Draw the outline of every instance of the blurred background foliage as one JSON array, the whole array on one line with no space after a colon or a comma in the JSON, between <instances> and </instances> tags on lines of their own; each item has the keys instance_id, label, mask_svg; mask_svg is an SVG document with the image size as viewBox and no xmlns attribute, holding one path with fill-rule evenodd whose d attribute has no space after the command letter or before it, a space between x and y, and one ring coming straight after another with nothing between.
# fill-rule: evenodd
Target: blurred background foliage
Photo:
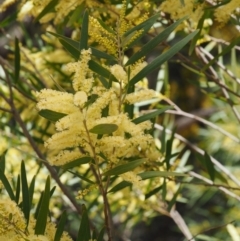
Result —
<instances>
[{"instance_id":1,"label":"blurred background foliage","mask_svg":"<svg viewBox=\"0 0 240 241\"><path fill-rule=\"evenodd\" d=\"M189 17L152 51L148 53L145 59L149 63L195 29L200 29L199 33L179 53L147 75L147 86L162 94L162 101L158 103L145 102L135 105L135 111L141 113L168 105L174 107L157 118L155 126L154 135L161 150L169 160L170 170L190 174L186 177L165 178L159 190L155 190L156 195L146 198L151 191L146 187L144 194L139 195L126 188L109 196L113 216L115 240L152 241L197 240L240 240L240 187L239 130L240 114L239 97L240 69L239 65L240 35L240 5L238 0L209 0L194 1L190 0L136 1L127 1L126 14L123 20L132 28L156 14L160 14L152 28L124 52L126 60L135 54L148 42L177 20L185 16ZM37 112L35 91L39 91L43 88L63 89L71 92L70 74L65 71L65 65L74 59L66 49L66 40L55 36L65 36L76 41L80 41L84 10L88 9L89 15L97 18L105 29L116 24L119 18L122 6L122 1L111 0L107 1L66 1L62 0L38 1L8 1L0 3L0 89L0 146L1 162L5 161L5 173L14 190L17 190L17 178L21 168L21 161L24 160L28 182L36 175L35 190L33 196L33 204L37 205L48 175L52 175L56 187L49 206L52 221L57 223L64 209L68 213L65 229L76 241L79 227L79 213L74 209L84 203L89 211L89 217L99 231L103 225L102 220L103 204L96 191L92 191L81 200L73 202L63 190L54 176L66 187L71 196L76 196L78 191L90 187L89 183L81 180L75 173L85 173L85 177L89 176L87 166L81 166L81 171L75 167L72 173L45 164L46 151L42 143L54 133L54 126L52 122L42 118ZM89 31L89 45L109 54L109 50L95 39ZM184 223L186 223L193 236L193 239L186 239ZM178 217L166 210L166 203L174 206ZM115 61L98 59L101 64L110 65ZM4 198L8 194L2 189L0 198ZM12 92L8 89L9 81L13 84ZM214 166L211 164L214 158Z\"/></svg>"}]
</instances>

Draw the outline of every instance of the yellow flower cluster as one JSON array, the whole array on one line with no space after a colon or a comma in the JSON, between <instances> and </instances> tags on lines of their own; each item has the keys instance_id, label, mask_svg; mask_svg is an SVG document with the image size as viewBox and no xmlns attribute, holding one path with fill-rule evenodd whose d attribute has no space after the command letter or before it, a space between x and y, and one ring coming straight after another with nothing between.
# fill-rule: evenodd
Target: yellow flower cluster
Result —
<instances>
[{"instance_id":1,"label":"yellow flower cluster","mask_svg":"<svg viewBox=\"0 0 240 241\"><path fill-rule=\"evenodd\" d=\"M38 102L37 107L39 111L45 109L62 113L66 115L57 121L55 125L57 132L49 139L44 143L49 151L49 162L54 165L62 165L82 157L89 156L94 159L101 153L105 155L111 163L118 163L121 159L138 156L141 157L146 157L150 156L149 160L157 160L160 154L156 151L153 137L145 132L151 128L151 123L146 121L138 125L134 124L128 116L123 110L124 103L135 103L142 100L150 99L156 97L155 91L149 90L144 90L131 94L126 94L126 89L123 89L121 85L107 89L96 82L88 68L88 62L90 59L91 50L82 50L81 55L81 60L75 63L68 64L69 71L74 72L73 81L73 86L75 93L62 92L49 89L44 89L37 94ZM114 124L118 126L117 130L110 134L105 134L100 138L95 134L91 132L92 128L101 124ZM128 83L127 75L122 66L118 65L109 67L112 73L120 83ZM102 117L102 110L108 106L108 116ZM94 95L96 100L89 104L88 103Z\"/></svg>"},{"instance_id":2,"label":"yellow flower cluster","mask_svg":"<svg viewBox=\"0 0 240 241\"><path fill-rule=\"evenodd\" d=\"M55 236L56 230L55 224L51 223L52 222L47 222L46 230L44 235L35 235L35 226L36 222L31 216L28 227L27 226L26 221L23 214L20 209L15 202L9 199L0 200L0 240L17 241L23 241L27 240L32 241L53 241ZM65 231L60 240L63 241L73 241Z\"/></svg>"},{"instance_id":3,"label":"yellow flower cluster","mask_svg":"<svg viewBox=\"0 0 240 241\"><path fill-rule=\"evenodd\" d=\"M214 14L215 18L218 22L222 24L222 25L227 23L231 16L231 14L238 14L239 17L240 13L240 4L239 0L232 0L228 3L223 5L216 9Z\"/></svg>"},{"instance_id":4,"label":"yellow flower cluster","mask_svg":"<svg viewBox=\"0 0 240 241\"><path fill-rule=\"evenodd\" d=\"M184 5L181 1L171 0L165 0L161 5L161 9L162 11L170 14L172 19L177 20L187 16L191 19L191 24L193 24L194 25L190 27L196 27L198 22L200 19L203 13L203 5L199 3L198 3L194 0L184 0Z\"/></svg>"},{"instance_id":5,"label":"yellow flower cluster","mask_svg":"<svg viewBox=\"0 0 240 241\"><path fill-rule=\"evenodd\" d=\"M75 198L80 199L81 199L87 194L92 191L97 189L98 187L98 185L92 185L88 188L80 191L78 191L78 196Z\"/></svg>"}]
</instances>

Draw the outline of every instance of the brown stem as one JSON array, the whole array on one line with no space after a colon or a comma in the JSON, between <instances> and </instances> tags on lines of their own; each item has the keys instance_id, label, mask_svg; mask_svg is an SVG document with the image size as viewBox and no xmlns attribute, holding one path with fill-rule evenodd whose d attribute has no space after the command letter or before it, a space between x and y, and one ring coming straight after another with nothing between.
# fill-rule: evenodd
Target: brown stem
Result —
<instances>
[{"instance_id":1,"label":"brown stem","mask_svg":"<svg viewBox=\"0 0 240 241\"><path fill-rule=\"evenodd\" d=\"M104 210L105 224L108 236L108 241L112 241L113 240L112 233L112 226L111 213L109 204L107 196L107 189L105 190L103 185L100 171L99 166L97 155L95 151L95 147L93 146L92 142L88 129L87 124L85 119L84 118L83 123L84 127L86 131L88 139L88 143L92 149L94 161L95 161L95 165L91 165L91 169L98 183L101 194L103 198L104 208Z\"/></svg>"}]
</instances>

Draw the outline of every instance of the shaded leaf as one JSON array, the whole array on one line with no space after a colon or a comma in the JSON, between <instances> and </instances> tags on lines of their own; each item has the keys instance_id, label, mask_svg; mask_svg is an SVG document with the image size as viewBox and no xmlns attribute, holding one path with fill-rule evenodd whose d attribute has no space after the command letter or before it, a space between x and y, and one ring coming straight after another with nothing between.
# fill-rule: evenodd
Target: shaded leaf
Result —
<instances>
[{"instance_id":1,"label":"shaded leaf","mask_svg":"<svg viewBox=\"0 0 240 241\"><path fill-rule=\"evenodd\" d=\"M53 12L55 6L57 5L58 1L59 0L51 0L46 6L35 19L35 23L36 22L39 20L45 15L50 12Z\"/></svg>"},{"instance_id":2,"label":"shaded leaf","mask_svg":"<svg viewBox=\"0 0 240 241\"><path fill-rule=\"evenodd\" d=\"M42 197L39 210L38 215L36 219L35 234L38 235L44 235L45 230L47 222L48 214L49 210L50 194L50 178L49 175L46 181L45 189L43 194Z\"/></svg>"},{"instance_id":3,"label":"shaded leaf","mask_svg":"<svg viewBox=\"0 0 240 241\"><path fill-rule=\"evenodd\" d=\"M72 56L75 60L78 60L79 58L80 52L79 50L75 48L70 44L64 40L63 39L59 39L60 42L63 46Z\"/></svg>"},{"instance_id":4,"label":"shaded leaf","mask_svg":"<svg viewBox=\"0 0 240 241\"><path fill-rule=\"evenodd\" d=\"M45 109L40 111L39 110L39 115L51 121L55 122L62 118L62 117L66 116L66 114L57 112L50 110Z\"/></svg>"},{"instance_id":5,"label":"shaded leaf","mask_svg":"<svg viewBox=\"0 0 240 241\"><path fill-rule=\"evenodd\" d=\"M103 173L103 175L109 175L107 176L114 175L119 175L125 173L134 169L143 163L148 159L144 158L142 159L140 159L133 161L128 162L128 163L117 166L112 169L107 171L108 172Z\"/></svg>"},{"instance_id":6,"label":"shaded leaf","mask_svg":"<svg viewBox=\"0 0 240 241\"><path fill-rule=\"evenodd\" d=\"M105 227L103 227L99 233L97 240L98 241L103 241L103 239L105 231Z\"/></svg>"},{"instance_id":7,"label":"shaded leaf","mask_svg":"<svg viewBox=\"0 0 240 241\"><path fill-rule=\"evenodd\" d=\"M36 176L34 175L31 181L29 188L29 200L30 206L32 203L34 193L35 183Z\"/></svg>"},{"instance_id":8,"label":"shaded leaf","mask_svg":"<svg viewBox=\"0 0 240 241\"><path fill-rule=\"evenodd\" d=\"M133 85L145 77L155 69L157 68L166 61L170 59L172 57L182 49L198 32L198 30L193 32L177 43L173 46L167 51L163 53L158 57L151 62L150 64L145 67L137 74L130 80L129 85Z\"/></svg>"},{"instance_id":9,"label":"shaded leaf","mask_svg":"<svg viewBox=\"0 0 240 241\"><path fill-rule=\"evenodd\" d=\"M132 64L143 57L147 55L152 50L161 42L167 38L173 31L176 27L182 23L186 18L186 17L183 18L177 21L160 33L146 44L136 53L127 61L126 66Z\"/></svg>"},{"instance_id":10,"label":"shaded leaf","mask_svg":"<svg viewBox=\"0 0 240 241\"><path fill-rule=\"evenodd\" d=\"M89 241L91 237L90 231L90 227L89 222L87 211L84 205L83 204L83 208L84 210L82 216L80 227L78 233L77 240L75 241Z\"/></svg>"},{"instance_id":11,"label":"shaded leaf","mask_svg":"<svg viewBox=\"0 0 240 241\"><path fill-rule=\"evenodd\" d=\"M19 199L20 195L21 183L20 176L19 174L17 178L16 191L15 200L17 204L19 203Z\"/></svg>"},{"instance_id":12,"label":"shaded leaf","mask_svg":"<svg viewBox=\"0 0 240 241\"><path fill-rule=\"evenodd\" d=\"M100 124L93 127L93 128L88 131L95 134L110 134L118 129L118 126L115 124Z\"/></svg>"},{"instance_id":13,"label":"shaded leaf","mask_svg":"<svg viewBox=\"0 0 240 241\"><path fill-rule=\"evenodd\" d=\"M0 169L0 180L1 180L3 185L7 192L10 198L10 199L14 201L15 200L15 196L12 188L7 178L1 168Z\"/></svg>"},{"instance_id":14,"label":"shaded leaf","mask_svg":"<svg viewBox=\"0 0 240 241\"><path fill-rule=\"evenodd\" d=\"M91 184L95 184L96 183L87 178L77 173L72 171L67 171L69 172L83 180Z\"/></svg>"},{"instance_id":15,"label":"shaded leaf","mask_svg":"<svg viewBox=\"0 0 240 241\"><path fill-rule=\"evenodd\" d=\"M8 150L4 151L0 157L0 168L4 173L5 169L5 165L6 163L5 156L7 152L7 151Z\"/></svg>"},{"instance_id":16,"label":"shaded leaf","mask_svg":"<svg viewBox=\"0 0 240 241\"><path fill-rule=\"evenodd\" d=\"M139 30L143 28L149 27L149 28L155 23L159 16L159 14L156 14L140 24L134 27L126 32L125 32L123 36L125 37L130 34L134 32L135 31Z\"/></svg>"},{"instance_id":17,"label":"shaded leaf","mask_svg":"<svg viewBox=\"0 0 240 241\"><path fill-rule=\"evenodd\" d=\"M212 162L210 157L206 151L204 154L204 159L205 165L206 167L211 180L214 182L215 178L215 170L213 162Z\"/></svg>"},{"instance_id":18,"label":"shaded leaf","mask_svg":"<svg viewBox=\"0 0 240 241\"><path fill-rule=\"evenodd\" d=\"M31 206L29 200L30 202L29 191L29 187L28 187L26 171L24 162L22 160L21 165L21 174L22 198L22 210L24 214L25 219L26 219L28 225L29 219Z\"/></svg>"},{"instance_id":19,"label":"shaded leaf","mask_svg":"<svg viewBox=\"0 0 240 241\"><path fill-rule=\"evenodd\" d=\"M57 226L56 232L54 237L54 241L60 241L61 239L61 237L63 233L66 221L67 221L67 216L66 211L63 211L62 215L61 216L60 220Z\"/></svg>"},{"instance_id":20,"label":"shaded leaf","mask_svg":"<svg viewBox=\"0 0 240 241\"><path fill-rule=\"evenodd\" d=\"M145 195L145 200L149 198L160 191L162 189L162 185L159 187L157 187L152 190L146 194Z\"/></svg>"},{"instance_id":21,"label":"shaded leaf","mask_svg":"<svg viewBox=\"0 0 240 241\"><path fill-rule=\"evenodd\" d=\"M73 168L79 166L83 164L89 163L92 159L91 157L87 156L86 157L82 157L66 164L61 167L65 170Z\"/></svg>"},{"instance_id":22,"label":"shaded leaf","mask_svg":"<svg viewBox=\"0 0 240 241\"><path fill-rule=\"evenodd\" d=\"M114 193L120 190L124 189L124 188L132 185L133 184L126 181L123 181L119 183L112 188L108 191L109 193L112 192Z\"/></svg>"},{"instance_id":23,"label":"shaded leaf","mask_svg":"<svg viewBox=\"0 0 240 241\"><path fill-rule=\"evenodd\" d=\"M89 48L88 47L88 33L89 17L88 11L87 9L84 13L82 25L81 31L80 42L79 49L81 53L81 50Z\"/></svg>"},{"instance_id":24,"label":"shaded leaf","mask_svg":"<svg viewBox=\"0 0 240 241\"><path fill-rule=\"evenodd\" d=\"M181 190L181 187L179 187L177 191L174 195L170 202L169 201L168 208L169 213L170 212L173 206L176 202L178 196Z\"/></svg>"},{"instance_id":25,"label":"shaded leaf","mask_svg":"<svg viewBox=\"0 0 240 241\"><path fill-rule=\"evenodd\" d=\"M15 71L14 78L16 83L18 82L20 73L20 63L21 59L20 54L19 41L16 37L15 39L15 44L14 59L14 65L15 69L14 67Z\"/></svg>"}]
</instances>

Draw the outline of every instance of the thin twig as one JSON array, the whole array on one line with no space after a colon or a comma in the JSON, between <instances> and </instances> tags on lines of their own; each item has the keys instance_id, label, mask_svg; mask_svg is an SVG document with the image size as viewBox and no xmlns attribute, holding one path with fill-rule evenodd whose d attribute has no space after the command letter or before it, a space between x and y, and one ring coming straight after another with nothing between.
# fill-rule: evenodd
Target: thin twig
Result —
<instances>
[{"instance_id":1,"label":"thin twig","mask_svg":"<svg viewBox=\"0 0 240 241\"><path fill-rule=\"evenodd\" d=\"M224 88L221 88L224 95L228 102L228 103L232 109L239 123L240 121L240 115L238 111L234 105L233 104L227 91L231 92L232 94L232 91L229 91L229 89L225 87L222 86L225 84L220 80L219 82L219 86L223 87ZM210 63L209 62L205 57L203 53L202 53L200 48L197 47L196 50L198 54L201 58L204 63L206 64ZM210 66L209 69L213 75L217 80L218 76L218 75L212 66Z\"/></svg>"},{"instance_id":2,"label":"thin twig","mask_svg":"<svg viewBox=\"0 0 240 241\"><path fill-rule=\"evenodd\" d=\"M240 79L236 77L233 73L222 64L218 61L216 61L216 64L223 70L234 80L239 84L240 84ZM214 60L214 56L211 55L210 52L206 51L204 48L200 47L199 47L202 52L207 56L208 56L208 58L212 60L213 58Z\"/></svg>"},{"instance_id":3,"label":"thin twig","mask_svg":"<svg viewBox=\"0 0 240 241\"><path fill-rule=\"evenodd\" d=\"M225 167L218 161L213 157L211 155L210 158L213 164L217 167L231 179L236 185L240 187L240 181ZM204 150L203 150L196 146L180 135L176 133L174 135L175 139L176 138L184 143L188 146L193 150L202 155L206 154L205 153ZM156 123L155 123L154 127L159 130L163 131L164 129L164 127ZM172 131L168 129L165 129L166 133L171 134L172 134Z\"/></svg>"},{"instance_id":4,"label":"thin twig","mask_svg":"<svg viewBox=\"0 0 240 241\"><path fill-rule=\"evenodd\" d=\"M185 116L192 119L196 120L216 130L217 130L224 135L228 137L234 141L238 143L240 143L240 140L235 136L218 126L213 123L202 118L192 114L185 112L181 110L176 110L178 111L172 110L168 110L164 113L167 113L177 115Z\"/></svg>"},{"instance_id":5,"label":"thin twig","mask_svg":"<svg viewBox=\"0 0 240 241\"><path fill-rule=\"evenodd\" d=\"M203 181L211 185L212 187L214 184L212 180L211 182L211 180L196 173L192 171L189 172L189 173L191 176ZM222 191L228 195L238 200L239 201L240 201L240 197L234 193L228 190L228 188L221 186L219 186L218 189Z\"/></svg>"}]
</instances>

